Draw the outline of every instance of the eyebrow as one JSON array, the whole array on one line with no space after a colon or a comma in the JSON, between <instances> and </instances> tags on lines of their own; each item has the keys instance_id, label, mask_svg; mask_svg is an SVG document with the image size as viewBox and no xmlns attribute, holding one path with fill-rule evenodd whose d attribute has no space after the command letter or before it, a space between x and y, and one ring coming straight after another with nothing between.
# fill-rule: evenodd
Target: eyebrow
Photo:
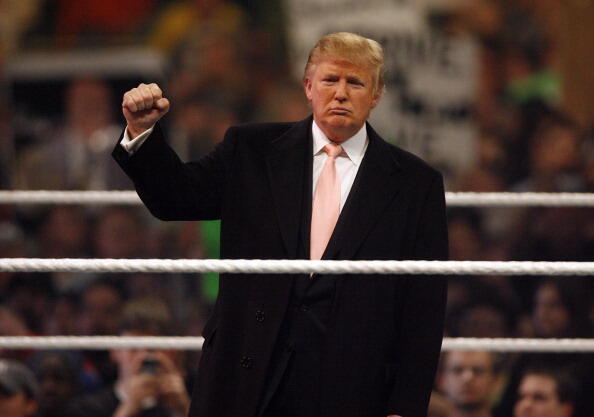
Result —
<instances>
[{"instance_id":1,"label":"eyebrow","mask_svg":"<svg viewBox=\"0 0 594 417\"><path fill-rule=\"evenodd\" d=\"M347 76L347 81L350 82L354 82L362 84L364 84L364 82L362 78L358 76Z\"/></svg>"}]
</instances>

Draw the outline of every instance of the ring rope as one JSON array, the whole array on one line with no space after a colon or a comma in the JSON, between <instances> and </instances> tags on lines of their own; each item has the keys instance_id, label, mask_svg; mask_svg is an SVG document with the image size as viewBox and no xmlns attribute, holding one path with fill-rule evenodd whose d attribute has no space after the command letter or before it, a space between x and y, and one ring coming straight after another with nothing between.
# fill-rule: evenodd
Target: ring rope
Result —
<instances>
[{"instance_id":1,"label":"ring rope","mask_svg":"<svg viewBox=\"0 0 594 417\"><path fill-rule=\"evenodd\" d=\"M137 272L156 273L205 273L209 272L232 273L296 274L301 273L345 274L393 274L436 275L535 275L594 276L594 262L524 262L514 261L510 262L496 261L392 261L306 260L256 260L234 259L78 259L71 258L57 259L34 258L0 258L0 272L108 272L131 273Z\"/></svg>"},{"instance_id":2,"label":"ring rope","mask_svg":"<svg viewBox=\"0 0 594 417\"><path fill-rule=\"evenodd\" d=\"M511 207L534 206L565 207L575 206L594 207L594 193L536 193L532 192L520 193L511 192L491 193L463 192L446 192L446 202L449 207L467 207L471 206L484 207ZM114 204L125 205L141 205L142 203L135 191L56 191L42 190L28 191L16 190L14 191L0 191L0 204L85 204L108 205Z\"/></svg>"},{"instance_id":3,"label":"ring rope","mask_svg":"<svg viewBox=\"0 0 594 417\"><path fill-rule=\"evenodd\" d=\"M182 350L201 350L204 341L203 337L167 337L145 336L126 337L114 336L4 336L0 338L0 349L80 349L93 350L116 349L159 349ZM480 350L502 352L594 352L594 339L533 339L511 338L451 338L445 337L442 346L442 351Z\"/></svg>"}]
</instances>

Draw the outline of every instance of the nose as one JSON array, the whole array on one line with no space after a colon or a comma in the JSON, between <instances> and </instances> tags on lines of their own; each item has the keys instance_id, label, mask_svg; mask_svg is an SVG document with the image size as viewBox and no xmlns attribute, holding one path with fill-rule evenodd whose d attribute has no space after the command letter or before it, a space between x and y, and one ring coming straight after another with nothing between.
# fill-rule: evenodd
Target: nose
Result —
<instances>
[{"instance_id":1,"label":"nose","mask_svg":"<svg viewBox=\"0 0 594 417\"><path fill-rule=\"evenodd\" d=\"M474 373L472 369L468 368L464 370L461 376L463 381L468 381L473 379L474 375Z\"/></svg>"},{"instance_id":2,"label":"nose","mask_svg":"<svg viewBox=\"0 0 594 417\"><path fill-rule=\"evenodd\" d=\"M348 95L346 81L342 80L336 84L335 96L334 98L341 103L347 100L348 99Z\"/></svg>"}]
</instances>

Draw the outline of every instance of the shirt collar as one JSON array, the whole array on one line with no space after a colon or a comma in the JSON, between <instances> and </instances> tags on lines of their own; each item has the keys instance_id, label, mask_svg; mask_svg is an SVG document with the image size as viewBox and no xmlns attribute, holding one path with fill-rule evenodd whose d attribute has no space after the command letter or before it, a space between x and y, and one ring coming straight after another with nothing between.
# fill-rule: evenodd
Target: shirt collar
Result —
<instances>
[{"instance_id":1,"label":"shirt collar","mask_svg":"<svg viewBox=\"0 0 594 417\"><path fill-rule=\"evenodd\" d=\"M361 162L368 144L368 140L366 128L366 124L364 124L358 132L353 136L344 141L340 144L348 157L354 164L359 165ZM322 152L324 146L331 142L317 124L314 119L312 125L313 147L313 154L314 156Z\"/></svg>"}]
</instances>

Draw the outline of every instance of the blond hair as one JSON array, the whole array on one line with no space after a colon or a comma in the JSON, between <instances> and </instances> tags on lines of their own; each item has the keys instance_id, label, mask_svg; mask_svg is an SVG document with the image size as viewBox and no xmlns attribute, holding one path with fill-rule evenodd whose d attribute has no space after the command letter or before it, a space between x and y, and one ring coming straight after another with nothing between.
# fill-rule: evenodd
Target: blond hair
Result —
<instances>
[{"instance_id":1,"label":"blond hair","mask_svg":"<svg viewBox=\"0 0 594 417\"><path fill-rule=\"evenodd\" d=\"M384 74L385 68L383 48L377 41L363 37L354 33L344 32L339 32L326 35L322 37L310 52L304 72L304 80L308 79L316 64L325 59L343 60L358 65L370 68L373 72L374 83L375 83L373 91L375 95L383 92L384 86Z\"/></svg>"}]
</instances>

